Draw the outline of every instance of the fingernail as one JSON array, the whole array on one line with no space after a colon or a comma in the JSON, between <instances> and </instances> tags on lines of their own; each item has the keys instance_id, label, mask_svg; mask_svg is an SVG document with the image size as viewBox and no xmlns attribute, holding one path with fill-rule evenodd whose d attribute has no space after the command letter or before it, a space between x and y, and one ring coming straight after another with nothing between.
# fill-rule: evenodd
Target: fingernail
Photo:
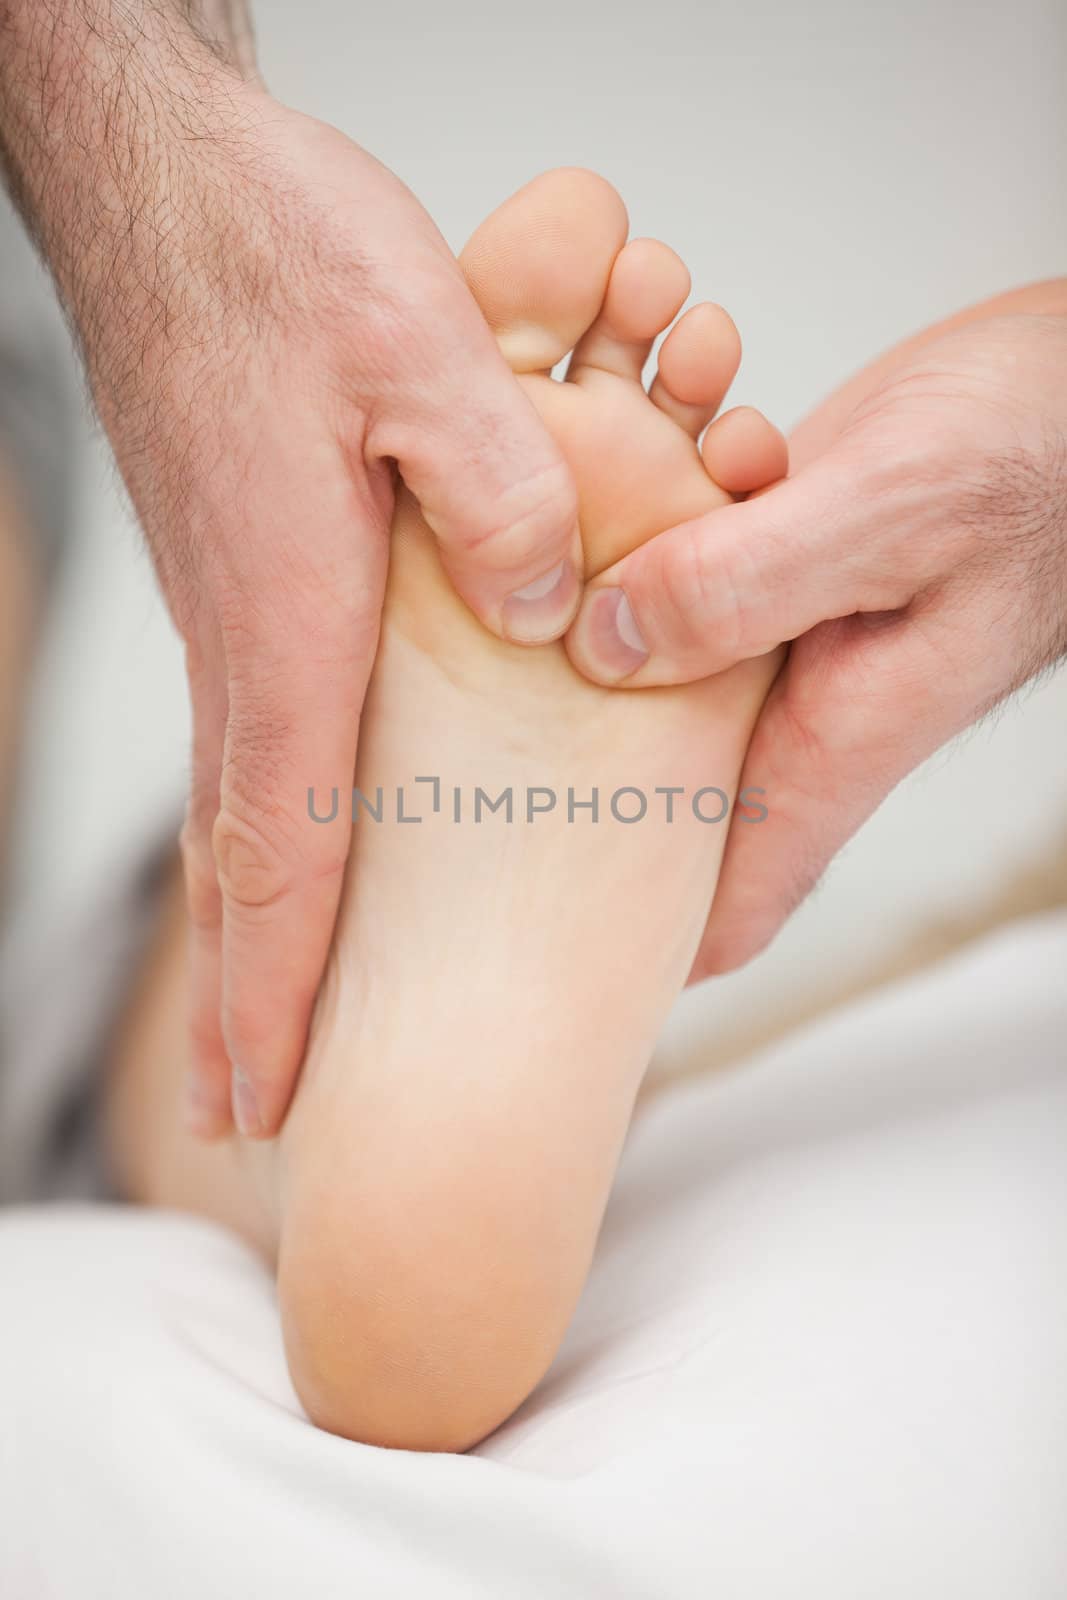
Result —
<instances>
[{"instance_id":1,"label":"fingernail","mask_svg":"<svg viewBox=\"0 0 1067 1600\"><path fill-rule=\"evenodd\" d=\"M232 1102L234 1118L240 1133L246 1137L254 1137L263 1132L263 1126L254 1092L250 1081L239 1067L234 1066L232 1074Z\"/></svg>"},{"instance_id":2,"label":"fingernail","mask_svg":"<svg viewBox=\"0 0 1067 1600\"><path fill-rule=\"evenodd\" d=\"M579 647L600 676L612 681L623 679L633 674L647 661L649 652L638 626L626 592L620 588L609 587L594 592L588 596L577 625Z\"/></svg>"},{"instance_id":3,"label":"fingernail","mask_svg":"<svg viewBox=\"0 0 1067 1600\"><path fill-rule=\"evenodd\" d=\"M502 608L502 626L506 637L515 643L538 644L556 639L566 630L576 611L580 595L580 585L577 571L570 560L565 559L545 574L507 598Z\"/></svg>"}]
</instances>

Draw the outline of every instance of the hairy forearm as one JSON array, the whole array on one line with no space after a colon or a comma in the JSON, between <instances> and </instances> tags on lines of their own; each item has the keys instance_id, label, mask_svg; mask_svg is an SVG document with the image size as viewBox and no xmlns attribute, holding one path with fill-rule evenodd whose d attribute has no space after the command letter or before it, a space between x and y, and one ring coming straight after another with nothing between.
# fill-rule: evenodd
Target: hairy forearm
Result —
<instances>
[{"instance_id":1,"label":"hairy forearm","mask_svg":"<svg viewBox=\"0 0 1067 1600\"><path fill-rule=\"evenodd\" d=\"M39 55L46 59L69 42L84 44L92 35L102 44L125 37L149 40L157 28L169 28L175 38L184 33L212 51L221 60L247 77L257 72L251 11L245 0L0 0L0 37L5 41L5 55L0 60L0 79L8 78Z\"/></svg>"},{"instance_id":2,"label":"hairy forearm","mask_svg":"<svg viewBox=\"0 0 1067 1600\"><path fill-rule=\"evenodd\" d=\"M82 354L92 394L157 561L162 561L185 492L182 474L197 437L217 428L218 399L209 407L204 376L225 368L225 359L268 306L280 277L275 252L277 189L266 176L258 130L277 113L254 73L247 11L240 0L0 0L0 152L12 192L53 275Z\"/></svg>"},{"instance_id":3,"label":"hairy forearm","mask_svg":"<svg viewBox=\"0 0 1067 1600\"><path fill-rule=\"evenodd\" d=\"M247 10L235 0L0 0L0 157L13 195L54 274L60 293L86 350L91 374L98 360L110 363L131 325L147 338L181 301L182 250L173 248L180 235L197 226L210 185L201 180L238 142L247 116L242 100L254 67Z\"/></svg>"}]
</instances>

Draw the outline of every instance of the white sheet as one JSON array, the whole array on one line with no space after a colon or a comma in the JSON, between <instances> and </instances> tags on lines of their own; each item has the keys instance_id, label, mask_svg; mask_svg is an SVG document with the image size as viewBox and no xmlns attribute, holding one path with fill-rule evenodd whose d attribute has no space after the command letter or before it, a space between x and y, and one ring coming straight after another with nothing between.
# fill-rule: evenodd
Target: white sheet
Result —
<instances>
[{"instance_id":1,"label":"white sheet","mask_svg":"<svg viewBox=\"0 0 1067 1600\"><path fill-rule=\"evenodd\" d=\"M0 1223L0 1594L13 1600L418 1596L430 1600L597 1599L1060 1600L1067 1591L1067 1542L1060 1513L1067 1474L1067 1292L1067 916L1006 930L942 968L838 1014L725 1078L671 1089L642 1113L631 1137L587 1292L549 1378L517 1417L471 1457L422 1457L352 1445L315 1431L303 1418L286 1375L269 1275L224 1232L177 1216L109 1210L8 1213Z\"/></svg>"}]
</instances>

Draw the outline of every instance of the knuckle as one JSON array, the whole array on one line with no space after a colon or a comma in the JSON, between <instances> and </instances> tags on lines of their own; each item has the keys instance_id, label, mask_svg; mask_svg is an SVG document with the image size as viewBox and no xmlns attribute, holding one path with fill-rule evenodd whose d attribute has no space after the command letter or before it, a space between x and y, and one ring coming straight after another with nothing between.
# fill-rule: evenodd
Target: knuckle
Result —
<instances>
[{"instance_id":1,"label":"knuckle","mask_svg":"<svg viewBox=\"0 0 1067 1600\"><path fill-rule=\"evenodd\" d=\"M292 819L280 812L242 810L232 798L221 809L212 828L212 853L221 899L230 910L267 913L306 885L342 877L347 864L347 837L339 847L330 828L310 830L307 842L296 838ZM331 838L320 838L326 832Z\"/></svg>"},{"instance_id":2,"label":"knuckle","mask_svg":"<svg viewBox=\"0 0 1067 1600\"><path fill-rule=\"evenodd\" d=\"M695 522L680 530L662 570L663 591L670 619L671 631L686 654L700 656L704 665L710 658L713 666L737 659L743 634L739 589L731 563L723 558L723 551L713 549L702 522Z\"/></svg>"},{"instance_id":3,"label":"knuckle","mask_svg":"<svg viewBox=\"0 0 1067 1600\"><path fill-rule=\"evenodd\" d=\"M212 850L219 889L223 900L228 906L267 911L284 898L292 887L293 875L282 850L268 837L262 825L239 813L231 806L224 805L215 820L211 834Z\"/></svg>"},{"instance_id":4,"label":"knuckle","mask_svg":"<svg viewBox=\"0 0 1067 1600\"><path fill-rule=\"evenodd\" d=\"M576 492L569 469L559 460L509 484L497 493L486 509L480 524L462 537L461 550L480 566L505 568L524 558L531 548L558 543L561 533L568 533L576 525L578 510Z\"/></svg>"}]
</instances>

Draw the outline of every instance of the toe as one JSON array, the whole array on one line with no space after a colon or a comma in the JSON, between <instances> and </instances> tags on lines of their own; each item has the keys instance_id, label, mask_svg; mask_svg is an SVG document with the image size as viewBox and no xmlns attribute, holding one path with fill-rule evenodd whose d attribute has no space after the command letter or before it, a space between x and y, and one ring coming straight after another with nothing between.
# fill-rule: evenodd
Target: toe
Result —
<instances>
[{"instance_id":1,"label":"toe","mask_svg":"<svg viewBox=\"0 0 1067 1600\"><path fill-rule=\"evenodd\" d=\"M712 303L704 303L690 309L670 332L660 349L658 373L649 392L655 404L696 438L716 413L736 374L741 359L741 342L736 326L722 307Z\"/></svg>"},{"instance_id":2,"label":"toe","mask_svg":"<svg viewBox=\"0 0 1067 1600\"><path fill-rule=\"evenodd\" d=\"M763 414L751 407L741 406L732 409L710 424L702 442L701 452L706 470L720 487L733 494L749 493L767 486L785 476L788 468L788 448L784 436Z\"/></svg>"},{"instance_id":3,"label":"toe","mask_svg":"<svg viewBox=\"0 0 1067 1600\"><path fill-rule=\"evenodd\" d=\"M667 245L652 239L636 239L627 244L615 260L599 316L576 347L568 376L578 380L585 369L599 369L639 381L655 337L671 322L689 293L690 277L684 263Z\"/></svg>"},{"instance_id":4,"label":"toe","mask_svg":"<svg viewBox=\"0 0 1067 1600\"><path fill-rule=\"evenodd\" d=\"M623 200L606 180L587 170L566 168L545 173L520 189L481 225L461 253L460 262L469 286L515 372L547 371L573 348L600 311L614 262L626 239L628 220Z\"/></svg>"}]
</instances>

